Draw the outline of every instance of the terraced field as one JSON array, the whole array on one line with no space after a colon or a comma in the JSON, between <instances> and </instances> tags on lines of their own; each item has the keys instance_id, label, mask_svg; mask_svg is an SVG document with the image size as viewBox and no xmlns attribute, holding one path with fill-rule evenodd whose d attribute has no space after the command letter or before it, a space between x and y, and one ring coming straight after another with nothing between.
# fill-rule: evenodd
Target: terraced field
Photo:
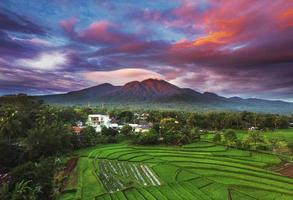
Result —
<instances>
[{"instance_id":1,"label":"terraced field","mask_svg":"<svg viewBox=\"0 0 293 200\"><path fill-rule=\"evenodd\" d=\"M154 185L152 186L162 185L158 178L152 170L145 164L141 164L129 162L124 162L109 160L95 160L96 166L97 164L99 169L98 176L102 182L104 187L107 191L111 193L126 189L131 185L140 187L141 186L149 186Z\"/></svg>"},{"instance_id":2,"label":"terraced field","mask_svg":"<svg viewBox=\"0 0 293 200\"><path fill-rule=\"evenodd\" d=\"M281 176L278 173L266 170L266 166L279 163L280 159L274 155L231 149L209 143L196 143L180 147L152 146L133 146L126 144L105 145L90 149L86 151L79 152L80 158L76 171L70 177L68 186L59 199L63 200L70 199L79 199L92 200L96 199L123 200L141 199L154 200L168 200L166 199L183 200L209 199L222 200L231 199L240 200L259 199L264 200L275 199L282 200L293 199L293 179Z\"/></svg>"}]
</instances>

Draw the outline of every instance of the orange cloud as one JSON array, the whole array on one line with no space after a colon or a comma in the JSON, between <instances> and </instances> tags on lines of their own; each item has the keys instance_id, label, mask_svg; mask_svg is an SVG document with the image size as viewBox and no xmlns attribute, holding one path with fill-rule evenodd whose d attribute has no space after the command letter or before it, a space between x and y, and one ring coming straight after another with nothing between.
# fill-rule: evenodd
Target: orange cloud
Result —
<instances>
[{"instance_id":1,"label":"orange cloud","mask_svg":"<svg viewBox=\"0 0 293 200\"><path fill-rule=\"evenodd\" d=\"M220 31L216 32L212 32L210 33L206 36L201 37L192 42L193 45L196 46L212 43L219 44L223 44L228 42L229 40L234 34L233 32L225 31Z\"/></svg>"},{"instance_id":2,"label":"orange cloud","mask_svg":"<svg viewBox=\"0 0 293 200\"><path fill-rule=\"evenodd\" d=\"M279 18L281 22L281 26L284 28L292 27L293 25L293 8L290 8L281 13L281 16L280 14Z\"/></svg>"},{"instance_id":3,"label":"orange cloud","mask_svg":"<svg viewBox=\"0 0 293 200\"><path fill-rule=\"evenodd\" d=\"M198 38L192 41L188 41L188 40L184 38L178 41L171 46L170 50L174 50L186 48L190 48L203 46L210 45L224 45L230 42L235 34L234 32L230 31L217 31L215 32L211 32L204 36Z\"/></svg>"}]
</instances>

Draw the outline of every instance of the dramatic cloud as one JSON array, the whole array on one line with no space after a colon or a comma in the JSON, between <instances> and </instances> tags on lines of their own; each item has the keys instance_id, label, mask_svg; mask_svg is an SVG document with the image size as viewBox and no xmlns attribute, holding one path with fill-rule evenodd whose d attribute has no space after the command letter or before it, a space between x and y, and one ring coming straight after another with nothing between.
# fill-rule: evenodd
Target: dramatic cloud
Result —
<instances>
[{"instance_id":1,"label":"dramatic cloud","mask_svg":"<svg viewBox=\"0 0 293 200\"><path fill-rule=\"evenodd\" d=\"M5 30L18 32L23 33L42 34L46 33L45 32L41 27L34 23L30 21L24 16L19 15L6 9L4 9L0 7L0 30Z\"/></svg>"},{"instance_id":2,"label":"dramatic cloud","mask_svg":"<svg viewBox=\"0 0 293 200\"><path fill-rule=\"evenodd\" d=\"M82 30L78 31L75 31L75 26L77 22L77 18L72 18L65 20L61 20L60 25L69 36L74 40L76 40L90 44L109 45L119 45L127 43L131 43L139 40L137 36L137 35L126 33L121 31L122 27L116 24L110 22L106 20L96 21L92 23L86 28Z\"/></svg>"},{"instance_id":3,"label":"dramatic cloud","mask_svg":"<svg viewBox=\"0 0 293 200\"><path fill-rule=\"evenodd\" d=\"M293 72L293 2L285 0L271 1L261 0L257 1L251 0L226 1L222 0L194 0L154 1L146 2L138 1L134 4L130 2L110 1L75 1L69 4L46 1L42 4L35 3L33 6L16 0L10 0L8 4L0 3L0 36L0 69L5 70L0 76L1 83L5 83L5 90L1 84L0 93L7 93L15 91L32 92L29 87L35 88L39 81L38 91L51 92L69 91L75 89L105 82L120 84L133 80L140 80L151 77L162 78L182 87L189 87L202 92L209 91L228 96L234 96L253 97L288 100L293 101L293 84L292 80ZM68 78L63 77L66 84L61 88L52 81L43 86L43 81L36 78L25 82L18 82L16 78L7 81L7 77L22 77L21 70L28 70L29 76L47 79L49 73L52 80L57 79L61 84L62 74ZM83 84L76 84L76 80Z\"/></svg>"},{"instance_id":4,"label":"dramatic cloud","mask_svg":"<svg viewBox=\"0 0 293 200\"><path fill-rule=\"evenodd\" d=\"M26 69L14 68L12 72L11 67L8 62L7 64L1 63L0 74L0 78L1 92L2 94L9 93L19 93L28 92L31 94L43 94L54 93L67 92L69 87L73 90L81 89L87 86L88 83L80 78L78 74L59 72L45 72Z\"/></svg>"},{"instance_id":5,"label":"dramatic cloud","mask_svg":"<svg viewBox=\"0 0 293 200\"><path fill-rule=\"evenodd\" d=\"M150 78L163 79L163 76L155 72L148 70L132 68L124 68L124 69L109 71L99 71L83 73L83 75L86 79L96 83L98 84L105 83L111 83L115 85L122 85L126 83L131 81L142 80Z\"/></svg>"},{"instance_id":6,"label":"dramatic cloud","mask_svg":"<svg viewBox=\"0 0 293 200\"><path fill-rule=\"evenodd\" d=\"M46 71L54 70L58 69L63 66L68 62L66 56L66 54L61 52L46 52L41 54L35 58L29 59L20 59L15 62L20 66L27 67L33 69L41 70Z\"/></svg>"},{"instance_id":7,"label":"dramatic cloud","mask_svg":"<svg viewBox=\"0 0 293 200\"><path fill-rule=\"evenodd\" d=\"M70 17L72 18L60 21L59 25L60 23L60 25L64 30L70 37L75 37L75 33L76 35L74 28L75 30L75 26L77 22L78 21L76 17Z\"/></svg>"}]
</instances>

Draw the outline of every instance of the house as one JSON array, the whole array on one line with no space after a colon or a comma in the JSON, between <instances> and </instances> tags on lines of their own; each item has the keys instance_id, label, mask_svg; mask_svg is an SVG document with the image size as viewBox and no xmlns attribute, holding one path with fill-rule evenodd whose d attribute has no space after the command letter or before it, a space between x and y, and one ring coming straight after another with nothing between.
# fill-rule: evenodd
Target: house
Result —
<instances>
[{"instance_id":1,"label":"house","mask_svg":"<svg viewBox=\"0 0 293 200\"><path fill-rule=\"evenodd\" d=\"M257 127L251 126L253 127L248 128L249 131L253 131L257 130Z\"/></svg>"},{"instance_id":2,"label":"house","mask_svg":"<svg viewBox=\"0 0 293 200\"><path fill-rule=\"evenodd\" d=\"M88 115L88 118L87 125L91 126L95 128L96 132L101 132L103 126L107 127L108 129L111 125L111 120L109 116L110 115L95 114L92 114Z\"/></svg>"},{"instance_id":3,"label":"house","mask_svg":"<svg viewBox=\"0 0 293 200\"><path fill-rule=\"evenodd\" d=\"M78 136L80 134L83 128L84 127L76 126L72 126L72 128L73 132L75 132Z\"/></svg>"},{"instance_id":4,"label":"house","mask_svg":"<svg viewBox=\"0 0 293 200\"><path fill-rule=\"evenodd\" d=\"M110 126L111 128L116 130L120 128L120 126L116 123L111 123Z\"/></svg>"},{"instance_id":5,"label":"house","mask_svg":"<svg viewBox=\"0 0 293 200\"><path fill-rule=\"evenodd\" d=\"M88 114L88 119L86 124L89 126L91 126L96 129L94 130L97 132L101 132L102 128L104 127L111 128L116 130L120 130L123 126L124 125L120 125L114 120L116 119L110 119L109 115L97 114L90 114L89 116ZM129 124L127 125L131 126L134 132L139 133L148 131L152 126L152 123L145 123L147 122L140 124ZM76 132L78 132L78 129L76 129Z\"/></svg>"},{"instance_id":6,"label":"house","mask_svg":"<svg viewBox=\"0 0 293 200\"><path fill-rule=\"evenodd\" d=\"M137 133L138 132L140 132L140 128L141 128L139 124L127 124L132 127L133 131Z\"/></svg>"},{"instance_id":7,"label":"house","mask_svg":"<svg viewBox=\"0 0 293 200\"><path fill-rule=\"evenodd\" d=\"M78 127L83 127L83 122L81 121L77 121L76 124Z\"/></svg>"},{"instance_id":8,"label":"house","mask_svg":"<svg viewBox=\"0 0 293 200\"><path fill-rule=\"evenodd\" d=\"M149 114L147 113L138 114L140 113L134 113L134 117L138 120L146 121L149 116Z\"/></svg>"},{"instance_id":9,"label":"house","mask_svg":"<svg viewBox=\"0 0 293 200\"><path fill-rule=\"evenodd\" d=\"M140 124L129 124L127 125L131 126L135 133L139 133L146 132L149 130L150 126L147 124L144 125Z\"/></svg>"}]
</instances>

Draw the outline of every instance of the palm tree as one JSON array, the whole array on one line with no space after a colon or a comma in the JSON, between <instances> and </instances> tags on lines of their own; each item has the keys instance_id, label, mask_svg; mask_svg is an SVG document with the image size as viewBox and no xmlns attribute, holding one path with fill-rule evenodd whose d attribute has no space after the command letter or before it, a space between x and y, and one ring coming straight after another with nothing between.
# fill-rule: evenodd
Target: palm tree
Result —
<instances>
[{"instance_id":1,"label":"palm tree","mask_svg":"<svg viewBox=\"0 0 293 200\"><path fill-rule=\"evenodd\" d=\"M41 188L39 186L35 187L30 186L31 181L26 181L22 180L22 181L16 184L12 193L11 198L13 200L35 200L37 199L37 195L40 191Z\"/></svg>"},{"instance_id":2,"label":"palm tree","mask_svg":"<svg viewBox=\"0 0 293 200\"><path fill-rule=\"evenodd\" d=\"M3 183L0 188L0 195L1 199L6 200L12 199L10 197L10 194L11 196L9 189L9 184L7 183Z\"/></svg>"}]
</instances>

